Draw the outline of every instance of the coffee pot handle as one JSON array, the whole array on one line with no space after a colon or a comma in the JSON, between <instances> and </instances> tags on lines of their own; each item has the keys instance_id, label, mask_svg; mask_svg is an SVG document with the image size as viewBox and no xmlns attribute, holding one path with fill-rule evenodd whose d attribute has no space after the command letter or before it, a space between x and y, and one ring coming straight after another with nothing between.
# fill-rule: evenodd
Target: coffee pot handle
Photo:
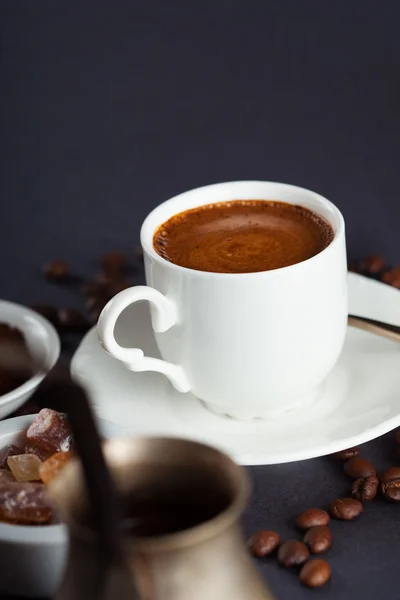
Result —
<instances>
[{"instance_id":1,"label":"coffee pot handle","mask_svg":"<svg viewBox=\"0 0 400 600\"><path fill-rule=\"evenodd\" d=\"M182 367L160 359L145 356L142 350L138 348L124 348L116 341L114 332L117 321L124 310L129 306L137 301L146 300L151 303L154 309L152 316L152 324L155 332L160 333L167 331L178 322L177 309L173 302L161 293L153 288L146 286L136 286L122 291L109 301L100 315L97 327L100 344L110 355L119 360L130 370L137 372L154 371L164 374L178 391L187 392L192 388Z\"/></svg>"}]
</instances>

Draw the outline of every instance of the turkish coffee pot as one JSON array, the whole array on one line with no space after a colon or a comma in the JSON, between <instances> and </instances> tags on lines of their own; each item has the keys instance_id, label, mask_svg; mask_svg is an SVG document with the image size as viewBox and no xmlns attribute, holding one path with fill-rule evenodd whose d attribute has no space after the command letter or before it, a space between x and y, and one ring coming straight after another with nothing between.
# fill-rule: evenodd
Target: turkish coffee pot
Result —
<instances>
[{"instance_id":1,"label":"turkish coffee pot","mask_svg":"<svg viewBox=\"0 0 400 600\"><path fill-rule=\"evenodd\" d=\"M248 501L250 488L246 471L217 449L185 439L153 437L122 438L101 442L89 401L83 389L71 381L64 371L61 376L57 371L41 389L41 400L45 405L67 413L73 430L77 458L71 460L49 486L49 492L60 518L67 525L69 534L69 550L65 576L55 600L274 600L253 563L241 532L239 520Z\"/></svg>"}]
</instances>

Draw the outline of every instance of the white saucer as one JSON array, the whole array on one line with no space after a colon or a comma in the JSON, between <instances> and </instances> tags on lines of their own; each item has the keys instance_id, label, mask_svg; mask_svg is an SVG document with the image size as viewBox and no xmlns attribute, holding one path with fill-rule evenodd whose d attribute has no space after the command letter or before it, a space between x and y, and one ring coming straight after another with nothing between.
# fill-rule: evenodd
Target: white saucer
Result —
<instances>
[{"instance_id":1,"label":"white saucer","mask_svg":"<svg viewBox=\"0 0 400 600\"><path fill-rule=\"evenodd\" d=\"M123 425L132 434L180 436L208 443L227 452L239 463L247 465L284 463L324 455L371 440L400 425L400 349L398 344L349 327L343 352L336 366L322 386L320 395L314 405L275 421L240 422L213 414L195 397L175 391L162 375L151 373L133 373L107 354L99 345L95 327L86 335L72 360L72 375L88 389L99 416ZM400 293L392 287L349 273L349 313L370 317L400 325ZM152 332L147 303L138 303L126 310L118 323L116 333L120 344L141 347L149 356L159 356Z\"/></svg>"}]
</instances>

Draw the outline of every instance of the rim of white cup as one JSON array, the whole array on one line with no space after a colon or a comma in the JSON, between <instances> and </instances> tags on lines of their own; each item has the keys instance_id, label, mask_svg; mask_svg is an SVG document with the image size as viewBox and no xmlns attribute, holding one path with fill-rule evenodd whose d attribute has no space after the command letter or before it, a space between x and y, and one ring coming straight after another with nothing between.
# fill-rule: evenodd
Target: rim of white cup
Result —
<instances>
[{"instance_id":1,"label":"rim of white cup","mask_svg":"<svg viewBox=\"0 0 400 600\"><path fill-rule=\"evenodd\" d=\"M311 262L320 260L327 254L333 251L336 246L343 238L345 231L345 222L342 214L336 205L323 196L306 188L289 184L271 181L255 180L241 180L236 181L216 183L192 189L179 194L160 204L151 211L142 224L140 236L142 248L152 259L161 265L177 270L190 273L199 277L245 278L250 277L263 277L267 272L269 277L273 277L285 271L302 269ZM248 186L268 184L278 186L283 190L294 193L299 192L306 193L329 210L334 218L335 222L333 222L323 215L319 215L326 219L334 229L334 237L330 244L317 254L307 259L291 265L270 270L245 273L224 273L208 271L202 271L178 265L166 260L157 253L153 245L153 237L157 228L176 214L204 205L213 204L209 199L205 202L201 200L202 193L220 189L224 187L239 188L243 189ZM154 227L153 222L158 213L182 200L191 196L193 202L189 202L190 206L171 213L167 218L162 220ZM216 200L215 203L241 201L233 197L229 200ZM264 198L268 200L286 202L277 198ZM249 198L256 200L263 200L263 198ZM318 214L318 210L308 209Z\"/></svg>"}]
</instances>

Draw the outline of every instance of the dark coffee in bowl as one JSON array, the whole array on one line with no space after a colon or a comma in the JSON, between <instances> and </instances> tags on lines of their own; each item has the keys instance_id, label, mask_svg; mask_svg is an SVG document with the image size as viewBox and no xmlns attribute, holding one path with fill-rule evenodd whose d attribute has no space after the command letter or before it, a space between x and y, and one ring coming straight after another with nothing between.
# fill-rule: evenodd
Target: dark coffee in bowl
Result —
<instances>
[{"instance_id":1,"label":"dark coffee in bowl","mask_svg":"<svg viewBox=\"0 0 400 600\"><path fill-rule=\"evenodd\" d=\"M0 396L7 394L28 381L34 375L33 362L28 349L25 338L21 331L15 327L6 323L0 323ZM15 366L13 361L17 361Z\"/></svg>"},{"instance_id":2,"label":"dark coffee in bowl","mask_svg":"<svg viewBox=\"0 0 400 600\"><path fill-rule=\"evenodd\" d=\"M166 260L180 266L202 271L225 273L248 273L271 270L292 265L311 258L326 248L333 241L334 234L331 225L322 217L303 207L276 201L258 200L238 200L202 206L177 214L160 226L154 235L153 244L157 253Z\"/></svg>"}]
</instances>

